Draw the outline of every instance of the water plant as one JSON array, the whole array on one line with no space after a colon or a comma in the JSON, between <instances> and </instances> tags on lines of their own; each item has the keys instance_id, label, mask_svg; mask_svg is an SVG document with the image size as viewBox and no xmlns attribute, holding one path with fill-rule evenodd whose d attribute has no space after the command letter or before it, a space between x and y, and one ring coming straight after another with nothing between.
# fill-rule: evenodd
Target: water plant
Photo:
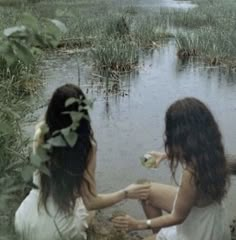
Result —
<instances>
[{"instance_id":1,"label":"water plant","mask_svg":"<svg viewBox=\"0 0 236 240\"><path fill-rule=\"evenodd\" d=\"M194 18L190 15L194 15L194 13L199 14L199 18L206 23L195 22L196 26L194 29L186 31L181 30L176 36L176 39L179 56L187 56L196 55L200 56L205 59L210 63L214 65L217 64L225 64L228 66L236 67L236 60L235 56L236 52L236 47L235 43L236 39L235 26L236 12L235 14L236 4L234 1L228 0L227 3L218 0L214 1L206 1L198 0L199 6L198 8L190 10L186 13L182 13L189 16L189 22L193 22Z\"/></svg>"},{"instance_id":2,"label":"water plant","mask_svg":"<svg viewBox=\"0 0 236 240\"><path fill-rule=\"evenodd\" d=\"M137 44L129 39L125 38L106 38L104 39L100 39L99 43L97 44L95 48L91 49L91 56L94 62L94 64L97 68L102 69L106 69L118 71L129 71L135 67L138 63L139 57L139 53Z\"/></svg>"},{"instance_id":3,"label":"water plant","mask_svg":"<svg viewBox=\"0 0 236 240\"><path fill-rule=\"evenodd\" d=\"M126 36L130 34L130 27L125 17L125 16L120 15L122 16L116 15L118 16L111 16L110 19L108 19L105 29L105 34L108 36L122 37Z\"/></svg>"},{"instance_id":4,"label":"water plant","mask_svg":"<svg viewBox=\"0 0 236 240\"><path fill-rule=\"evenodd\" d=\"M134 23L133 30L133 37L140 47L153 47L158 46L161 40L169 38L174 36L172 34L168 32L164 26L160 25L155 16L142 16Z\"/></svg>"}]
</instances>

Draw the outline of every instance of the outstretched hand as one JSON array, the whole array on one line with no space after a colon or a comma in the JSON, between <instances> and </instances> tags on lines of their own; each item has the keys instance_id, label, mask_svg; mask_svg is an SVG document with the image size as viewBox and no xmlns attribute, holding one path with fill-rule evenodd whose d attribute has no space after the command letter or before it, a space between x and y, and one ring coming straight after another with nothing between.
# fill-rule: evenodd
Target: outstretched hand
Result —
<instances>
[{"instance_id":1,"label":"outstretched hand","mask_svg":"<svg viewBox=\"0 0 236 240\"><path fill-rule=\"evenodd\" d=\"M124 215L126 216L119 216L112 219L113 224L116 229L126 231L130 231L138 229L138 223L137 219L134 218L128 215Z\"/></svg>"},{"instance_id":2,"label":"outstretched hand","mask_svg":"<svg viewBox=\"0 0 236 240\"><path fill-rule=\"evenodd\" d=\"M150 183L147 183L143 184L132 184L126 187L124 190L126 193L126 197L130 199L135 199L146 200L148 197L150 192L151 186L151 184Z\"/></svg>"},{"instance_id":3,"label":"outstretched hand","mask_svg":"<svg viewBox=\"0 0 236 240\"><path fill-rule=\"evenodd\" d=\"M162 161L167 158L166 153L154 151L151 151L147 153L149 154L154 158L156 162L156 166L154 167L158 168L161 162Z\"/></svg>"}]
</instances>

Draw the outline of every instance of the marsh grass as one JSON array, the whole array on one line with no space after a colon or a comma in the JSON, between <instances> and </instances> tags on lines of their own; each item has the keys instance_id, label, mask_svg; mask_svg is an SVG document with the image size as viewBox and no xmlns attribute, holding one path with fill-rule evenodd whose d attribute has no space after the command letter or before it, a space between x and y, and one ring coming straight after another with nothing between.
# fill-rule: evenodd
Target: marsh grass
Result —
<instances>
[{"instance_id":1,"label":"marsh grass","mask_svg":"<svg viewBox=\"0 0 236 240\"><path fill-rule=\"evenodd\" d=\"M139 52L138 47L136 43L127 38L106 38L100 38L99 42L94 49L91 49L91 56L93 60L96 67L100 69L105 69L119 71L129 71L133 69L138 63L139 57Z\"/></svg>"},{"instance_id":2,"label":"marsh grass","mask_svg":"<svg viewBox=\"0 0 236 240\"><path fill-rule=\"evenodd\" d=\"M158 45L161 41L162 40L167 39L171 37L173 37L173 35L167 31L165 27L159 24L157 19L153 16L144 16L140 18L134 23L133 32L133 37L140 47L148 48L158 46Z\"/></svg>"},{"instance_id":3,"label":"marsh grass","mask_svg":"<svg viewBox=\"0 0 236 240\"><path fill-rule=\"evenodd\" d=\"M223 2L218 0L214 1L206 1L198 0L199 7L195 9L190 10L181 16L174 16L185 20L179 22L181 27L185 27L187 22L193 22L195 26L191 25L191 30L186 31L182 31L176 35L176 39L179 56L188 56L197 55L206 60L210 63L214 65L219 64L224 64L228 66L236 67L236 43L236 31L235 33L236 25L235 26L236 18L236 2L229 0ZM200 19L195 21L196 17Z\"/></svg>"},{"instance_id":4,"label":"marsh grass","mask_svg":"<svg viewBox=\"0 0 236 240\"><path fill-rule=\"evenodd\" d=\"M125 17L126 16L120 15L116 15L118 16L110 16L107 20L107 22L105 28L105 32L104 30L105 35L109 36L120 37L124 37L129 35L130 33L130 27L128 22Z\"/></svg>"}]
</instances>

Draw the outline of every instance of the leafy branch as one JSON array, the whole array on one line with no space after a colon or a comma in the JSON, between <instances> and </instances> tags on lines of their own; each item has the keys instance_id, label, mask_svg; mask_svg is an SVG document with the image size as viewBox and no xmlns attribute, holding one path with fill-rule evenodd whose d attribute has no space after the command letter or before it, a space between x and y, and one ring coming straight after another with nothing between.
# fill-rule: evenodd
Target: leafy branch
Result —
<instances>
[{"instance_id":1,"label":"leafy branch","mask_svg":"<svg viewBox=\"0 0 236 240\"><path fill-rule=\"evenodd\" d=\"M88 111L93 105L93 101L86 99L82 99L84 100L73 98L69 98L65 103L65 107L68 107L75 103L78 103L78 107L77 111L66 111L61 114L68 114L70 117L72 122L70 126L59 130L57 130L52 133L50 138L45 141L45 143L38 145L36 150L32 155L30 159L30 164L25 167L22 172L23 179L27 182L30 182L32 178L33 172L37 169L50 177L50 171L46 165L50 158L50 154L53 150L53 148L58 147L68 147L73 148L77 141L79 136L76 131L80 125L80 121L83 119L90 121L90 119L88 115L84 113L84 110ZM43 137L49 132L49 128L45 122L40 125L40 130Z\"/></svg>"}]
</instances>

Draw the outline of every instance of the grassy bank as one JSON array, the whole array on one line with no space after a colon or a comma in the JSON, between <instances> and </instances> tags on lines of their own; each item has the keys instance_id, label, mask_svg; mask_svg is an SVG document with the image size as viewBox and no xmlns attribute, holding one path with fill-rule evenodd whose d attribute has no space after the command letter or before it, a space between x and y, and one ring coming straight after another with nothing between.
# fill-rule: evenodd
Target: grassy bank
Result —
<instances>
[{"instance_id":1,"label":"grassy bank","mask_svg":"<svg viewBox=\"0 0 236 240\"><path fill-rule=\"evenodd\" d=\"M21 134L20 122L21 118L26 114L29 107L20 95L17 95L15 91L13 91L9 79L0 79L0 105L1 109L0 116L1 121L0 128L0 169L1 173L0 182L0 229L1 235L0 239L11 239L14 233L13 228L13 217L15 210L23 196L24 190L24 186L21 174L21 168L27 160L26 147L29 141Z\"/></svg>"},{"instance_id":2,"label":"grassy bank","mask_svg":"<svg viewBox=\"0 0 236 240\"><path fill-rule=\"evenodd\" d=\"M39 79L37 64L39 56L37 53L41 52L45 48L51 48L56 45L60 37L60 22L48 20L39 22L36 18L29 14L21 14L21 17L15 16L9 23L10 27L6 28L7 22L2 22L0 34L0 117L0 169L1 173L0 180L0 230L1 234L0 239L13 239L14 235L13 218L15 211L25 194L25 186L22 176L22 170L28 161L29 151L28 153L29 142L22 132L20 124L29 111L31 106L27 103L26 97L35 93L39 88L41 83Z\"/></svg>"}]
</instances>

